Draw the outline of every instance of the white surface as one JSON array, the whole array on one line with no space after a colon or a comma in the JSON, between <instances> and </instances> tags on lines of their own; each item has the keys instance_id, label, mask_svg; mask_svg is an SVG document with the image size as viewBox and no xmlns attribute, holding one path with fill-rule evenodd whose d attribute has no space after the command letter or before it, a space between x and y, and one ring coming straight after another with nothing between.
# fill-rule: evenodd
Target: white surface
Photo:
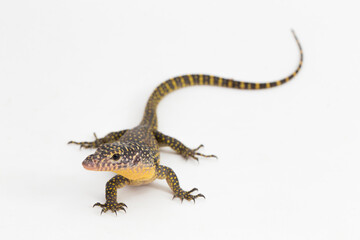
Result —
<instances>
[{"instance_id":1,"label":"white surface","mask_svg":"<svg viewBox=\"0 0 360 240\"><path fill-rule=\"evenodd\" d=\"M360 169L359 136L360 44L358 1L221 1L126 1L34 1L0 1L0 106L1 110L0 165L0 239L7 239L276 239L360 239ZM104 202L104 186L113 174L85 171L80 162L93 151L66 145L68 140L93 140L92 132L101 136L113 131L135 126L141 119L146 101L153 89L161 82L173 76L189 73L205 73L257 82L279 79L294 70L298 61L298 50L290 32L291 28L295 29L303 46L305 55L303 71L288 85L265 91L239 91L209 87L195 87L175 92L164 99L158 108L159 130L193 147L204 144L203 152L219 155L219 159L201 159L199 164L195 161L185 161L167 148L161 153L162 163L175 169L184 189L198 188L207 198L196 203L175 201L165 181L157 181L147 186L119 189L118 200L128 204L128 213L99 215L100 209L91 207L96 201Z\"/></svg>"}]
</instances>

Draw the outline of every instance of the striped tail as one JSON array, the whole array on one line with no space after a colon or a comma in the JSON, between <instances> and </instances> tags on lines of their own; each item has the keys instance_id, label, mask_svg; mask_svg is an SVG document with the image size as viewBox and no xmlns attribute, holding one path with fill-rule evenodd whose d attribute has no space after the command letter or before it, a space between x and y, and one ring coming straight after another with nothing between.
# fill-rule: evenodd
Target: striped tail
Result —
<instances>
[{"instance_id":1,"label":"striped tail","mask_svg":"<svg viewBox=\"0 0 360 240\"><path fill-rule=\"evenodd\" d=\"M142 120L141 125L149 125L153 129L157 129L157 122L156 109L158 104L164 96L178 89L190 86L199 85L206 85L223 87L239 89L249 89L253 90L270 88L278 86L283 84L289 81L298 74L301 68L303 63L303 53L302 48L298 39L294 31L292 29L292 33L297 43L300 53L300 60L297 68L292 74L285 78L277 81L262 83L253 83L233 80L210 75L196 74L179 76L168 80L162 83L154 90L149 99L147 103L144 116Z\"/></svg>"}]
</instances>

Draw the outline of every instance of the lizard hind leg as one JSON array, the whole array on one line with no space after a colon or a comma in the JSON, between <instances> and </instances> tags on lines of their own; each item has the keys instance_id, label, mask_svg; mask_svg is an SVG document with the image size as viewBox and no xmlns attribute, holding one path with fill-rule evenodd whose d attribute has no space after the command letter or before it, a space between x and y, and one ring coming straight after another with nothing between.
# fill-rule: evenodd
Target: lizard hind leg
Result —
<instances>
[{"instance_id":1,"label":"lizard hind leg","mask_svg":"<svg viewBox=\"0 0 360 240\"><path fill-rule=\"evenodd\" d=\"M174 194L173 199L177 197L181 199L182 202L185 199L191 201L189 200L193 200L195 203L195 199L200 197L204 198L206 197L202 194L195 194L197 195L191 194L199 189L195 188L194 188L189 191L184 191L180 186L179 181L174 171L170 168L162 165L158 165L156 170L156 174L158 179L166 179L167 182L169 186L172 190Z\"/></svg>"},{"instance_id":2,"label":"lizard hind leg","mask_svg":"<svg viewBox=\"0 0 360 240\"><path fill-rule=\"evenodd\" d=\"M159 144L171 147L171 148L186 159L192 158L196 160L198 160L198 156L207 157L211 157L218 158L214 155L206 155L198 152L199 149L204 146L202 144L198 147L194 149L191 149L185 146L183 143L176 139L172 137L166 135L158 131L154 131L154 135Z\"/></svg>"}]
</instances>

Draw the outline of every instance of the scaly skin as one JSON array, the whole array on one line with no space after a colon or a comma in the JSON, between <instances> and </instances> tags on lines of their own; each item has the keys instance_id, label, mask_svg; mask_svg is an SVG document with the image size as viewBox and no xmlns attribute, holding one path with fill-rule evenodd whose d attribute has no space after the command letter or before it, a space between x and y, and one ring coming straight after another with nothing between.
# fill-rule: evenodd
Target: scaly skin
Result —
<instances>
[{"instance_id":1,"label":"scaly skin","mask_svg":"<svg viewBox=\"0 0 360 240\"><path fill-rule=\"evenodd\" d=\"M93 206L100 206L102 209L101 213L111 211L115 213L120 210L125 210L126 204L117 202L117 189L127 185L138 185L147 184L157 179L166 179L167 183L174 193L174 197L194 201L199 197L205 197L201 194L192 194L198 189L194 188L189 191L184 191L180 186L177 176L173 170L165 166L160 165L159 152L159 146L168 146L187 159L191 157L198 160L197 156L208 157L217 157L214 155L205 155L197 151L202 145L195 149L190 149L178 140L157 131L157 122L156 109L158 104L163 97L175 90L189 86L200 85L205 85L216 86L239 89L246 89L253 90L270 88L281 85L291 80L300 71L303 60L303 53L299 42L294 32L292 32L299 48L300 54L300 59L298 67L292 74L285 78L277 81L262 83L255 83L236 81L215 76L199 74L193 75L186 75L173 78L161 83L152 93L147 103L144 116L140 124L136 127L132 129L115 132L110 133L104 137L99 139L95 136L96 140L92 142L77 142L71 141L68 143L77 144L85 148L97 148L96 152L88 156L82 163L85 169L97 171L111 171L118 174L106 183L106 200L105 204L97 203Z\"/></svg>"}]
</instances>

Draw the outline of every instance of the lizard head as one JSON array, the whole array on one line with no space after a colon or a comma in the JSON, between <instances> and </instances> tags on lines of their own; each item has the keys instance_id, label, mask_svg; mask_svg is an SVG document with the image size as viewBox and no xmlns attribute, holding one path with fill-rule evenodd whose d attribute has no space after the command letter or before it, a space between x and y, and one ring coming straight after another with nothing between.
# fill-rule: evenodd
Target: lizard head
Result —
<instances>
[{"instance_id":1,"label":"lizard head","mask_svg":"<svg viewBox=\"0 0 360 240\"><path fill-rule=\"evenodd\" d=\"M152 167L154 161L150 161L152 155L150 150L146 146L142 146L138 144L134 143L126 143L117 142L111 143L104 144L99 147L94 154L89 155L82 163L83 167L88 170L99 171L114 171L114 172L131 169L142 169Z\"/></svg>"}]
</instances>

